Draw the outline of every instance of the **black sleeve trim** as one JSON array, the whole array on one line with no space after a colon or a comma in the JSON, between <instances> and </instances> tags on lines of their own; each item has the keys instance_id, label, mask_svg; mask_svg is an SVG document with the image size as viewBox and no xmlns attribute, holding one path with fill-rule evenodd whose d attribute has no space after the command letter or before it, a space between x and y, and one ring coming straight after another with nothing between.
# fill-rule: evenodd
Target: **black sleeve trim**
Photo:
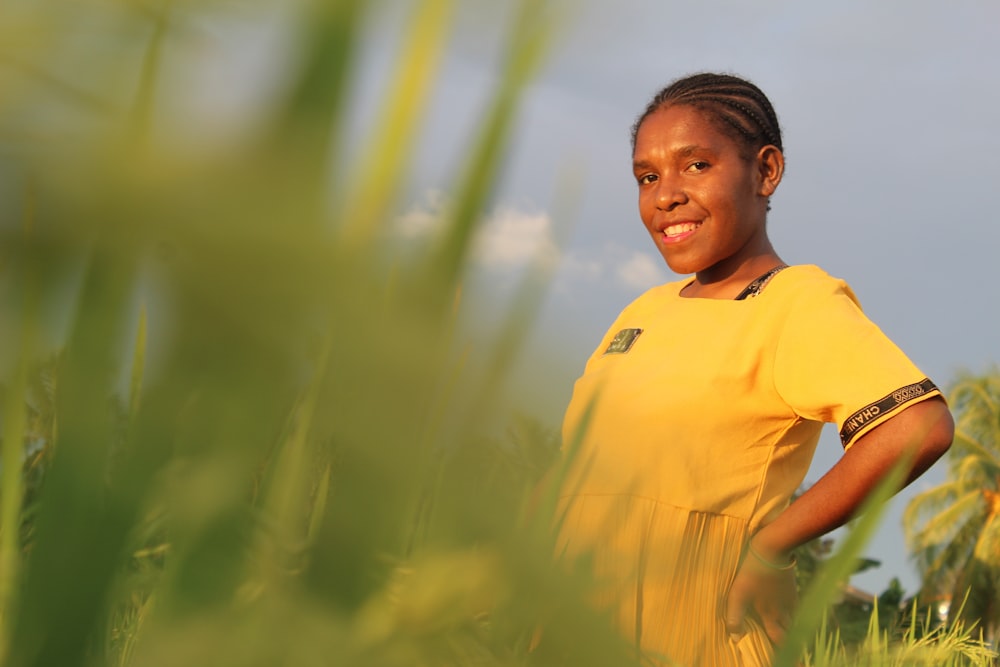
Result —
<instances>
[{"instance_id":1,"label":"black sleeve trim","mask_svg":"<svg viewBox=\"0 0 1000 667\"><path fill-rule=\"evenodd\" d=\"M881 416L889 413L903 405L937 390L938 389L930 379L926 378L920 382L902 387L879 400L868 405L854 413L845 421L840 433L840 437L842 444L845 448L859 431L869 424L877 420Z\"/></svg>"}]
</instances>

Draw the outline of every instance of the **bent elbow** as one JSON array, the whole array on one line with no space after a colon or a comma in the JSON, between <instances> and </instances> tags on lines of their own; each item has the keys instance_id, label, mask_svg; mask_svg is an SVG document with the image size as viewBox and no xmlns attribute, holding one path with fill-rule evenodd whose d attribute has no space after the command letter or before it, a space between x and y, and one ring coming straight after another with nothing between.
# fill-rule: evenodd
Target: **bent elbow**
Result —
<instances>
[{"instance_id":1,"label":"bent elbow","mask_svg":"<svg viewBox=\"0 0 1000 667\"><path fill-rule=\"evenodd\" d=\"M955 433L954 421L950 411L945 410L946 420L946 425L942 425L937 441L938 449L937 447L938 456L944 455L950 448L953 442Z\"/></svg>"},{"instance_id":2,"label":"bent elbow","mask_svg":"<svg viewBox=\"0 0 1000 667\"><path fill-rule=\"evenodd\" d=\"M936 460L945 454L951 446L954 439L955 428L953 416L942 398L930 403L934 405L933 418L930 422L930 426L924 439L924 452L927 457Z\"/></svg>"}]
</instances>

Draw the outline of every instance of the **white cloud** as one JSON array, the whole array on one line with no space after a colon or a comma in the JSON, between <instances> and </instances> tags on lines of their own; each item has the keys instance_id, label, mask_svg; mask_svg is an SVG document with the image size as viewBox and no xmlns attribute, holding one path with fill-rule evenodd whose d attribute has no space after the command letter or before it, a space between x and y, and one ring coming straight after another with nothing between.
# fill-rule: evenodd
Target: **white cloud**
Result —
<instances>
[{"instance_id":1,"label":"white cloud","mask_svg":"<svg viewBox=\"0 0 1000 667\"><path fill-rule=\"evenodd\" d=\"M438 190L429 190L424 193L423 200L415 204L407 211L397 218L395 227L399 236L409 239L422 238L430 236L436 236L441 230L447 215L447 202L444 193Z\"/></svg>"},{"instance_id":2,"label":"white cloud","mask_svg":"<svg viewBox=\"0 0 1000 667\"><path fill-rule=\"evenodd\" d=\"M479 223L473 239L470 258L476 269L512 274L534 263L542 269L558 269L556 288L564 293L605 281L609 276L615 283L631 292L647 289L670 278L660 259L647 253L615 245L606 246L598 252L577 250L562 252L556 242L551 216L544 212L529 212L512 205L499 206ZM396 220L396 235L405 239L425 238L439 234L447 220L450 203L445 194L437 190L428 190L424 197Z\"/></svg>"},{"instance_id":3,"label":"white cloud","mask_svg":"<svg viewBox=\"0 0 1000 667\"><path fill-rule=\"evenodd\" d=\"M475 266L496 271L518 270L534 262L540 263L541 268L553 268L559 263L561 254L553 233L553 223L549 215L543 212L528 212L510 205L498 208L479 222L472 241L471 258ZM393 235L406 239L419 239L437 236L448 221L450 203L446 195L439 190L428 190L418 202L395 220Z\"/></svg>"},{"instance_id":4,"label":"white cloud","mask_svg":"<svg viewBox=\"0 0 1000 667\"><path fill-rule=\"evenodd\" d=\"M563 295L573 295L579 293L591 293L596 285L613 288L617 293L625 292L632 295L668 281L672 278L661 259L656 255L624 247L617 244L608 244L598 251L576 249L565 252L561 259L555 285L556 290Z\"/></svg>"},{"instance_id":5,"label":"white cloud","mask_svg":"<svg viewBox=\"0 0 1000 667\"><path fill-rule=\"evenodd\" d=\"M553 237L551 218L545 213L527 213L511 207L505 207L498 210L482 223L478 231L473 245L473 258L476 263L491 269L516 269L537 261L543 268L552 268L559 261L560 253Z\"/></svg>"}]
</instances>

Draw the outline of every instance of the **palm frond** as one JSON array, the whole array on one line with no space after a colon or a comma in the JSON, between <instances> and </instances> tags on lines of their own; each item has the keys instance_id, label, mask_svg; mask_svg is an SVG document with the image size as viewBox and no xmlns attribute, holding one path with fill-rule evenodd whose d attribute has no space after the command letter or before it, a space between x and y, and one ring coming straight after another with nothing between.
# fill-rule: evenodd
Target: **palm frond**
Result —
<instances>
[{"instance_id":1,"label":"palm frond","mask_svg":"<svg viewBox=\"0 0 1000 667\"><path fill-rule=\"evenodd\" d=\"M971 460L985 469L987 475L996 476L1000 471L1000 448L994 448L984 444L958 425L955 431L955 437L952 450L956 452L952 460L952 469L955 470L956 466L965 465Z\"/></svg>"},{"instance_id":2,"label":"palm frond","mask_svg":"<svg viewBox=\"0 0 1000 667\"><path fill-rule=\"evenodd\" d=\"M968 433L972 438L992 450L1000 450L1000 373L994 371L979 377L966 379L956 384L952 391L950 400L953 410L958 417L956 426L958 430Z\"/></svg>"},{"instance_id":3,"label":"palm frond","mask_svg":"<svg viewBox=\"0 0 1000 667\"><path fill-rule=\"evenodd\" d=\"M1000 475L1000 467L977 456L971 455L964 458L953 470L952 476L961 488L970 490L989 489L996 489Z\"/></svg>"},{"instance_id":4,"label":"palm frond","mask_svg":"<svg viewBox=\"0 0 1000 667\"><path fill-rule=\"evenodd\" d=\"M916 495L905 508L903 519L907 542L913 551L912 558L921 572L925 589L944 593L967 581L978 555L994 548L994 513L983 499L983 490L995 490L1000 482L1000 369L993 369L981 375L961 374L952 386L948 399L956 420L955 440L948 454L948 478L942 484ZM1000 551L993 551L991 558L997 562Z\"/></svg>"},{"instance_id":5,"label":"palm frond","mask_svg":"<svg viewBox=\"0 0 1000 667\"><path fill-rule=\"evenodd\" d=\"M904 510L902 519L908 542L911 535L920 531L919 526L922 520L950 507L957 499L963 495L964 490L957 481L947 481L939 485L918 493L912 497Z\"/></svg>"},{"instance_id":6,"label":"palm frond","mask_svg":"<svg viewBox=\"0 0 1000 667\"><path fill-rule=\"evenodd\" d=\"M954 384L949 394L949 402L953 404L957 410L964 412L975 412L976 404L994 412L1000 412L1000 384L1000 373L995 370L979 376L964 376Z\"/></svg>"},{"instance_id":7,"label":"palm frond","mask_svg":"<svg viewBox=\"0 0 1000 667\"><path fill-rule=\"evenodd\" d=\"M950 541L936 545L930 545L923 550L915 552L913 558L921 571L924 591L936 591L941 592L950 587L966 567L972 555L981 525L981 516L973 516L958 529Z\"/></svg>"},{"instance_id":8,"label":"palm frond","mask_svg":"<svg viewBox=\"0 0 1000 667\"><path fill-rule=\"evenodd\" d=\"M990 513L979 533L973 552L974 556L990 566L999 576L1000 574L1000 528L1000 516L995 513Z\"/></svg>"},{"instance_id":9,"label":"palm frond","mask_svg":"<svg viewBox=\"0 0 1000 667\"><path fill-rule=\"evenodd\" d=\"M977 510L982 511L981 496L976 490L964 494L948 507L942 511L929 518L920 529L907 535L908 540L913 548L925 548L950 542L953 538L969 520L975 516Z\"/></svg>"}]
</instances>

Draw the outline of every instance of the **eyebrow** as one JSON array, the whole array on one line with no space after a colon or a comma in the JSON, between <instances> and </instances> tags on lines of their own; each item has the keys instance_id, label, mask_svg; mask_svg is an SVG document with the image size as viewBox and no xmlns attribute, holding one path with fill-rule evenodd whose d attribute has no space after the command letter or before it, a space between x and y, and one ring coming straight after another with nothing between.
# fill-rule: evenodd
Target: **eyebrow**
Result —
<instances>
[{"instance_id":1,"label":"eyebrow","mask_svg":"<svg viewBox=\"0 0 1000 667\"><path fill-rule=\"evenodd\" d=\"M671 157L678 159L686 158L697 153L708 152L713 152L709 149L698 145L690 144L678 148L671 153ZM654 165L650 162L646 160L633 160L633 170L652 168Z\"/></svg>"},{"instance_id":2,"label":"eyebrow","mask_svg":"<svg viewBox=\"0 0 1000 667\"><path fill-rule=\"evenodd\" d=\"M689 157L695 153L708 151L708 149L704 147L696 145L686 145L674 151L673 155L677 157Z\"/></svg>"}]
</instances>

